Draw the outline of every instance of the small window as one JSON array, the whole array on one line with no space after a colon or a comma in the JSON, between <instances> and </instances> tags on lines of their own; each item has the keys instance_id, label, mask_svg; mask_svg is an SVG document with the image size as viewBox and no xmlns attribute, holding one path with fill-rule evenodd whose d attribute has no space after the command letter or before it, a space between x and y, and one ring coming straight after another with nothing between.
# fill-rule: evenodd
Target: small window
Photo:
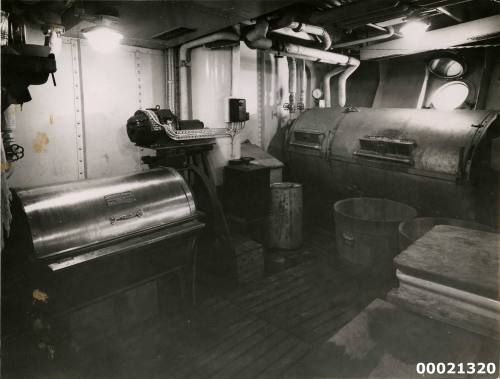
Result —
<instances>
[{"instance_id":1,"label":"small window","mask_svg":"<svg viewBox=\"0 0 500 379\"><path fill-rule=\"evenodd\" d=\"M457 78L464 75L466 71L466 65L464 61L458 57L451 56L445 56L443 57L433 58L428 64L428 68L431 72L437 76L442 78L449 79Z\"/></svg>"},{"instance_id":2,"label":"small window","mask_svg":"<svg viewBox=\"0 0 500 379\"><path fill-rule=\"evenodd\" d=\"M454 81L445 84L438 88L432 96L431 104L435 108L441 110L450 110L455 109L459 107L464 103L467 98L469 94L469 88L466 83L459 81Z\"/></svg>"}]
</instances>

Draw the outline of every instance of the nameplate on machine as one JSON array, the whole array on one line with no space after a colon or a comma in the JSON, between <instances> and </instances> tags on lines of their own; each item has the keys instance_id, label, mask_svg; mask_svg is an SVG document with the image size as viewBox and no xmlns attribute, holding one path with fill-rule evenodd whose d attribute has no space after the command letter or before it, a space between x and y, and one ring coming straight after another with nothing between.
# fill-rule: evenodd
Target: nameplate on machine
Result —
<instances>
[{"instance_id":1,"label":"nameplate on machine","mask_svg":"<svg viewBox=\"0 0 500 379\"><path fill-rule=\"evenodd\" d=\"M124 204L127 204L135 202L136 200L132 193L133 192L128 191L124 192L107 195L104 196L104 199L108 207Z\"/></svg>"}]
</instances>

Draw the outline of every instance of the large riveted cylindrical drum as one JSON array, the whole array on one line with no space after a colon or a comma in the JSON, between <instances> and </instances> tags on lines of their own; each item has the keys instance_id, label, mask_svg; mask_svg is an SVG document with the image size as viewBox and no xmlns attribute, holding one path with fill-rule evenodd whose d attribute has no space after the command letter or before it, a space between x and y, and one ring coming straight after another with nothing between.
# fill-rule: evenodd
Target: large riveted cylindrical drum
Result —
<instances>
[{"instance_id":1,"label":"large riveted cylindrical drum","mask_svg":"<svg viewBox=\"0 0 500 379\"><path fill-rule=\"evenodd\" d=\"M386 199L370 198L349 198L335 203L334 207L337 250L341 259L347 262L355 264L361 268L368 269L373 273L388 274L392 273L392 259L398 254L398 227L401 222L416 217L417 213L415 209L407 205Z\"/></svg>"},{"instance_id":2,"label":"large riveted cylindrical drum","mask_svg":"<svg viewBox=\"0 0 500 379\"><path fill-rule=\"evenodd\" d=\"M298 248L302 245L303 237L303 219L302 188L301 184L284 182L285 183L275 183L271 185L271 201L270 224L270 234L269 238L271 247L283 249L294 249Z\"/></svg>"}]
</instances>

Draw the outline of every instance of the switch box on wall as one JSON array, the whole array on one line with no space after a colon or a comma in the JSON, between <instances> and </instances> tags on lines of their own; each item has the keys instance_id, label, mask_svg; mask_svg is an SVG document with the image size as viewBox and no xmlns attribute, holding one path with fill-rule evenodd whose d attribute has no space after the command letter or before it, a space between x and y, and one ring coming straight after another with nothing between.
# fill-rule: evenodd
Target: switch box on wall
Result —
<instances>
[{"instance_id":1,"label":"switch box on wall","mask_svg":"<svg viewBox=\"0 0 500 379\"><path fill-rule=\"evenodd\" d=\"M227 98L226 108L227 106L225 121L228 122L243 122L249 120L249 114L246 110L246 100L239 98Z\"/></svg>"}]
</instances>

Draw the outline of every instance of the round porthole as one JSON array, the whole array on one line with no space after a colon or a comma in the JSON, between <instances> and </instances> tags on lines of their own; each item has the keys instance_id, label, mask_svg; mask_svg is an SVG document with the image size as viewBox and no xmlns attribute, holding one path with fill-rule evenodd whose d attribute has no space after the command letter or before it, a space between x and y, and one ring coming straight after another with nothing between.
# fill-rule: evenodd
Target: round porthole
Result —
<instances>
[{"instance_id":1,"label":"round porthole","mask_svg":"<svg viewBox=\"0 0 500 379\"><path fill-rule=\"evenodd\" d=\"M460 57L456 56L444 56L431 59L428 64L428 68L430 72L439 77L447 79L451 79L460 77L464 75L466 71L466 65L464 61Z\"/></svg>"},{"instance_id":2,"label":"round porthole","mask_svg":"<svg viewBox=\"0 0 500 379\"><path fill-rule=\"evenodd\" d=\"M467 84L461 81L454 81L445 84L438 88L432 96L431 104L435 108L441 110L450 110L455 109L463 104L467 98L469 94L469 88Z\"/></svg>"}]
</instances>

